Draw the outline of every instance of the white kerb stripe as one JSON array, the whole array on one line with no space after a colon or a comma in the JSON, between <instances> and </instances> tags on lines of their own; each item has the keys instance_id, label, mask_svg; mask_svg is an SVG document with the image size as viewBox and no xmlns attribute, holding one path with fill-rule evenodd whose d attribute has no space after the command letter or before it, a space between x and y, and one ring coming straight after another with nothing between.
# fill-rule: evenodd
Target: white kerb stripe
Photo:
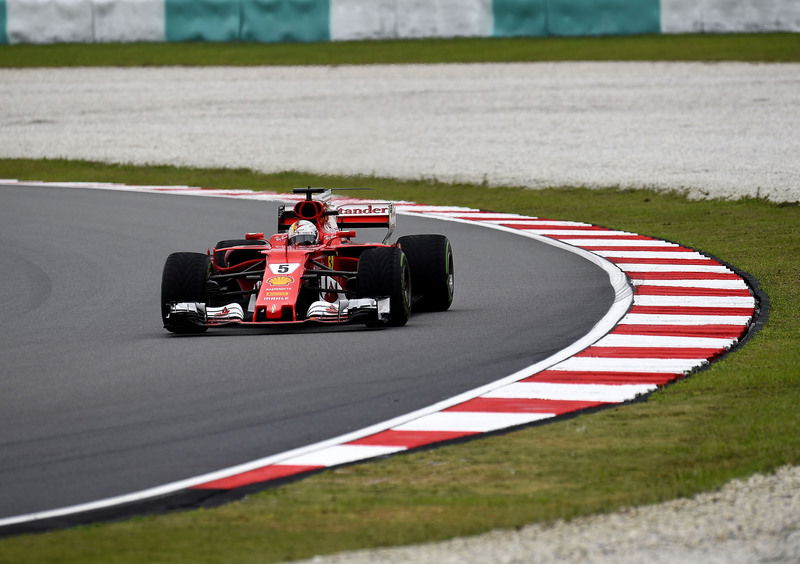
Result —
<instances>
[{"instance_id":1,"label":"white kerb stripe","mask_svg":"<svg viewBox=\"0 0 800 564\"><path fill-rule=\"evenodd\" d=\"M620 263L616 265L624 271L633 272L695 272L718 273L733 273L730 269L722 265L708 264L709 265L683 264L658 264L636 263Z\"/></svg>"},{"instance_id":2,"label":"white kerb stripe","mask_svg":"<svg viewBox=\"0 0 800 564\"><path fill-rule=\"evenodd\" d=\"M524 218L504 220L490 220L486 222L488 223L501 225L500 224L510 223L533 226L539 225L544 226L584 227L589 227L590 224L579 222L556 220L551 220L536 218ZM586 234L586 230L581 230L580 234Z\"/></svg>"},{"instance_id":3,"label":"white kerb stripe","mask_svg":"<svg viewBox=\"0 0 800 564\"><path fill-rule=\"evenodd\" d=\"M584 229L580 230L576 229L550 229L542 227L544 228L526 228L525 231L541 235L546 235L556 239L560 236L575 235L586 237L601 234L613 234L632 235L632 233L621 231L588 230ZM569 238L563 241L569 243ZM553 225L553 223L545 222L549 225Z\"/></svg>"},{"instance_id":4,"label":"white kerb stripe","mask_svg":"<svg viewBox=\"0 0 800 564\"><path fill-rule=\"evenodd\" d=\"M508 385L488 393L481 397L492 398L535 399L581 401L593 401L613 403L620 403L650 392L658 387L654 384L635 384L613 385L591 384L571 384L525 382Z\"/></svg>"},{"instance_id":5,"label":"white kerb stripe","mask_svg":"<svg viewBox=\"0 0 800 564\"><path fill-rule=\"evenodd\" d=\"M319 466L323 466L327 467L389 454L405 450L405 447L372 446L368 445L336 445L295 457L280 461L280 465Z\"/></svg>"},{"instance_id":6,"label":"white kerb stripe","mask_svg":"<svg viewBox=\"0 0 800 564\"><path fill-rule=\"evenodd\" d=\"M209 189L187 190L183 189L179 191L181 195L186 195L204 197L229 197L233 196L238 197L242 197L241 194L249 191L245 190L223 189L213 190ZM254 196L256 194L247 194L247 197Z\"/></svg>"},{"instance_id":7,"label":"white kerb stripe","mask_svg":"<svg viewBox=\"0 0 800 564\"><path fill-rule=\"evenodd\" d=\"M486 412L453 412L443 411L424 416L393 428L397 431L428 431L485 432L511 427L554 417L553 413L508 413Z\"/></svg>"},{"instance_id":8,"label":"white kerb stripe","mask_svg":"<svg viewBox=\"0 0 800 564\"><path fill-rule=\"evenodd\" d=\"M640 335L616 334L609 334L597 341L594 346L603 347L665 347L688 348L729 348L737 339L725 338L690 337L676 336Z\"/></svg>"},{"instance_id":9,"label":"white kerb stripe","mask_svg":"<svg viewBox=\"0 0 800 564\"><path fill-rule=\"evenodd\" d=\"M700 253L691 251L685 252L657 251L643 251L633 250L611 251L599 250L594 252L599 255L608 258L622 258L659 259L679 259L683 260L692 259L705 259L710 261L711 259Z\"/></svg>"},{"instance_id":10,"label":"white kerb stripe","mask_svg":"<svg viewBox=\"0 0 800 564\"><path fill-rule=\"evenodd\" d=\"M482 218L502 218L498 220L487 221L487 223L501 223L510 221L517 222L515 221L532 222L537 223L542 221L539 219L534 217L508 213L497 213L487 212L467 211L465 212L452 212L452 215L455 216L466 219L482 220Z\"/></svg>"},{"instance_id":11,"label":"white kerb stripe","mask_svg":"<svg viewBox=\"0 0 800 564\"><path fill-rule=\"evenodd\" d=\"M654 286L677 287L698 288L727 289L748 289L747 285L742 279L734 280L714 280L716 279L702 280L683 279L681 280L657 280L635 279L632 281L635 287L641 285Z\"/></svg>"},{"instance_id":12,"label":"white kerb stripe","mask_svg":"<svg viewBox=\"0 0 800 564\"><path fill-rule=\"evenodd\" d=\"M454 206L433 206L405 204L396 204L395 207L398 211L402 211L412 213L432 213L449 214L454 213L459 214L463 213L476 212L473 208Z\"/></svg>"},{"instance_id":13,"label":"white kerb stripe","mask_svg":"<svg viewBox=\"0 0 800 564\"><path fill-rule=\"evenodd\" d=\"M620 324L653 325L689 325L693 326L710 325L726 325L747 326L750 321L750 316L697 315L678 315L656 314L646 314L628 313L620 320Z\"/></svg>"},{"instance_id":14,"label":"white kerb stripe","mask_svg":"<svg viewBox=\"0 0 800 564\"><path fill-rule=\"evenodd\" d=\"M409 209L410 210L422 209L446 211L482 214L488 214L488 212L465 206L451 205L439 205L419 203L408 201L393 201L396 206ZM363 202L367 200L356 199Z\"/></svg>"},{"instance_id":15,"label":"white kerb stripe","mask_svg":"<svg viewBox=\"0 0 800 564\"><path fill-rule=\"evenodd\" d=\"M572 357L552 367L551 370L594 372L592 371L633 372L682 373L707 363L707 359L678 359L624 358L588 357Z\"/></svg>"},{"instance_id":16,"label":"white kerb stripe","mask_svg":"<svg viewBox=\"0 0 800 564\"><path fill-rule=\"evenodd\" d=\"M680 247L680 245L658 240L641 240L637 239L633 240L597 239L572 239L564 241L572 245L583 247L612 246L631 247L633 249L641 247Z\"/></svg>"},{"instance_id":17,"label":"white kerb stripe","mask_svg":"<svg viewBox=\"0 0 800 564\"><path fill-rule=\"evenodd\" d=\"M634 295L634 305L647 306L674 306L697 307L738 308L750 308L755 307L755 301L753 297L695 296L669 296L647 295Z\"/></svg>"}]
</instances>

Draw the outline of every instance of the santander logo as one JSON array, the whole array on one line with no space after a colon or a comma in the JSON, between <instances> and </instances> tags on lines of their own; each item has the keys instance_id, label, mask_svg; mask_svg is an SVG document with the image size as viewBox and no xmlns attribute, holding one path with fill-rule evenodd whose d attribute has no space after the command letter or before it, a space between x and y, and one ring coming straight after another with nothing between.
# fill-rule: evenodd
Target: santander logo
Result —
<instances>
[{"instance_id":1,"label":"santander logo","mask_svg":"<svg viewBox=\"0 0 800 564\"><path fill-rule=\"evenodd\" d=\"M362 205L341 206L338 211L340 215L385 215L389 213L389 208L387 204L377 205L370 204Z\"/></svg>"}]
</instances>

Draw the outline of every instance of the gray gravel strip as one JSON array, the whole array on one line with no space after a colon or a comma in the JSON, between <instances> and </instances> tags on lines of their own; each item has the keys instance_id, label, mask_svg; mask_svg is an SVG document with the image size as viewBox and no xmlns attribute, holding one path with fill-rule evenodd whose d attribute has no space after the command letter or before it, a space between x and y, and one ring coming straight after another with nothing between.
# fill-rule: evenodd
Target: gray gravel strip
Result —
<instances>
[{"instance_id":1,"label":"gray gravel strip","mask_svg":"<svg viewBox=\"0 0 800 564\"><path fill-rule=\"evenodd\" d=\"M171 68L120 69L116 68L0 70L0 157L58 157L120 162L251 168L268 172L295 170L343 174L373 174L403 178L431 178L535 187L564 185L687 188L695 196L739 197L761 195L777 201L800 201L800 64L684 63L528 63L510 64L350 66L327 67Z\"/></svg>"},{"instance_id":2,"label":"gray gravel strip","mask_svg":"<svg viewBox=\"0 0 800 564\"><path fill-rule=\"evenodd\" d=\"M527 526L517 531L495 531L479 536L423 545L344 553L303 561L316 564L406 563L457 564L467 562L490 562L499 564L583 562L601 564L647 563L651 564L694 563L715 564L800 563L800 468L784 467L773 475L756 475L746 480L731 482L718 491L656 505L633 508L621 512L546 525Z\"/></svg>"}]
</instances>

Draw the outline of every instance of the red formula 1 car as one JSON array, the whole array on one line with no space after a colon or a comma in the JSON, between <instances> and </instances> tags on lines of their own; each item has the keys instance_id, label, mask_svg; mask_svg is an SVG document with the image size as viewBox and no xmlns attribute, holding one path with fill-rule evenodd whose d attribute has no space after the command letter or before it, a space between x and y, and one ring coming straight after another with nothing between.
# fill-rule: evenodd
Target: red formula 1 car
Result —
<instances>
[{"instance_id":1,"label":"red formula 1 car","mask_svg":"<svg viewBox=\"0 0 800 564\"><path fill-rule=\"evenodd\" d=\"M241 239L221 241L205 253L181 252L170 254L163 269L161 303L163 326L172 333L201 333L210 327L234 324L248 326L308 323L341 323L360 322L370 326L401 326L406 324L412 311L445 311L451 306L454 288L453 254L449 240L444 235L414 235L401 237L393 244L387 243L395 224L395 211L391 202L373 202L334 205L329 190L311 187L293 190L306 196L291 209L281 205L278 216L278 233L266 240L263 233L248 233ZM386 228L388 232L381 243L356 243L356 228Z\"/></svg>"}]
</instances>

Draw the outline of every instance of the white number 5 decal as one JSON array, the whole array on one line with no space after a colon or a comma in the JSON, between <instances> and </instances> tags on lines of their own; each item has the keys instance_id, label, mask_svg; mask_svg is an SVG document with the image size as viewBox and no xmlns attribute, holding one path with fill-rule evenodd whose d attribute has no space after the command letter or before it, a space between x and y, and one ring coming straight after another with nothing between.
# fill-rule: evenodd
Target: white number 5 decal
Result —
<instances>
[{"instance_id":1,"label":"white number 5 decal","mask_svg":"<svg viewBox=\"0 0 800 564\"><path fill-rule=\"evenodd\" d=\"M269 264L270 271L274 274L290 274L294 272L300 265L299 263L283 263L279 264Z\"/></svg>"}]
</instances>

